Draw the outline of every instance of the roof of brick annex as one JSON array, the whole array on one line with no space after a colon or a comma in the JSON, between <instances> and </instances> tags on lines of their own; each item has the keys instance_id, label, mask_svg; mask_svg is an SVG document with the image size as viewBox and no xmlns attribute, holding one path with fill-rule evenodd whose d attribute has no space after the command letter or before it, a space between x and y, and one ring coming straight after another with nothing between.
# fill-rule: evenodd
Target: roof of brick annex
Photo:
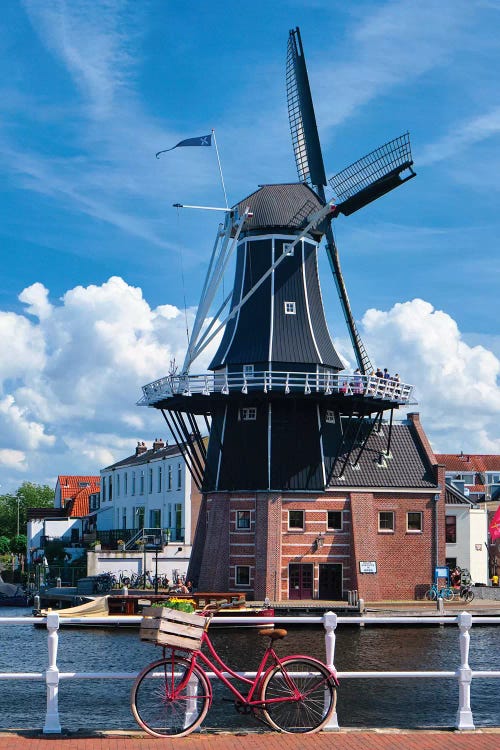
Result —
<instances>
[{"instance_id":1,"label":"roof of brick annex","mask_svg":"<svg viewBox=\"0 0 500 750\"><path fill-rule=\"evenodd\" d=\"M379 464L381 453L386 450L389 425L384 423L380 435L375 430L369 438L365 449L359 461L359 468L354 468L351 463L357 456L359 448L354 450L344 473L345 479L333 478L330 487L372 487L376 488L385 487L433 489L437 487L432 467L420 443L415 427L411 424L405 422L392 425L392 431L390 452L392 457L384 460ZM341 457L338 465L342 466Z\"/></svg>"}]
</instances>

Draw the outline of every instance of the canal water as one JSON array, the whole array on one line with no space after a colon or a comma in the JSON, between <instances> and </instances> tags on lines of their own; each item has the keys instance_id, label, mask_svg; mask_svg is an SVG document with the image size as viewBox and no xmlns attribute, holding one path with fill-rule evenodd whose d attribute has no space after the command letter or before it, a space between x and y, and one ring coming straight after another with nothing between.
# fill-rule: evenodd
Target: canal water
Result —
<instances>
[{"instance_id":1,"label":"canal water","mask_svg":"<svg viewBox=\"0 0 500 750\"><path fill-rule=\"evenodd\" d=\"M343 679L339 690L337 708L340 727L449 727L454 725L458 703L458 687L455 680L435 679L373 680ZM338 671L417 670L455 670L459 665L458 627L338 626L335 663ZM61 672L118 671L134 672L161 655L160 649L141 641L135 628L117 629L62 629L59 634L58 666ZM75 680L61 680L59 691L59 707L63 729L137 729L129 708L130 680ZM41 672L47 667L47 631L28 624L18 626L0 625L0 672ZM37 728L43 725L46 699L44 682L2 681L0 728ZM218 650L230 665L241 671L255 671L264 643L251 628L212 628L211 636ZM477 678L472 683L471 703L476 726L500 726L500 680ZM493 626L474 626L471 633L470 664L474 670L500 670L500 628ZM236 713L229 691L214 688L214 703L204 723L205 728L255 729L260 726L256 719ZM325 659L323 627L287 625L288 637L277 645L279 653L303 653ZM30 610L0 608L0 616L31 615Z\"/></svg>"}]
</instances>

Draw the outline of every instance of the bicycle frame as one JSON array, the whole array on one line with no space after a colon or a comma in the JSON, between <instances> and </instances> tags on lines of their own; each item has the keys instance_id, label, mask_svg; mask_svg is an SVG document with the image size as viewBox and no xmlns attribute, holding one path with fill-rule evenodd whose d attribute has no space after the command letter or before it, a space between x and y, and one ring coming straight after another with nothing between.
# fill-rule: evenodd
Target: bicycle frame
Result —
<instances>
[{"instance_id":1,"label":"bicycle frame","mask_svg":"<svg viewBox=\"0 0 500 750\"><path fill-rule=\"evenodd\" d=\"M190 662L190 667L178 689L179 693L184 689L189 681L192 672L197 662L201 662L212 671L221 682L232 692L236 699L244 705L257 708L274 703L287 703L291 700L300 701L304 696L297 688L293 680L288 673L286 667L271 645L266 648L254 678L251 679L237 673L225 663L217 653L206 631L202 634L202 644L206 645L214 662L200 650L192 651L192 656L187 658ZM288 696L269 699L264 701L254 697L263 679L274 666L282 666L283 676L292 693L292 698ZM233 678L248 685L250 689L245 697L236 686L231 683L224 673L228 673ZM338 687L338 680L334 671L330 668L331 677ZM303 658L303 655L287 655L285 659ZM176 650L172 648L172 655L175 655ZM272 662L266 669L269 659ZM210 704L213 698L210 694Z\"/></svg>"}]
</instances>

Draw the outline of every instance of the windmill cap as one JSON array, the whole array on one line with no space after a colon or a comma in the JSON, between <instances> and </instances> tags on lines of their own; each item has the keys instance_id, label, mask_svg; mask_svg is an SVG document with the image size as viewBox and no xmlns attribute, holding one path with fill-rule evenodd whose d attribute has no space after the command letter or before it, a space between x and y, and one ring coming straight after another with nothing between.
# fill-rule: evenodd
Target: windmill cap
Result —
<instances>
[{"instance_id":1,"label":"windmill cap","mask_svg":"<svg viewBox=\"0 0 500 750\"><path fill-rule=\"evenodd\" d=\"M293 233L297 233L307 225L309 216L323 207L324 204L316 193L305 183L287 183L285 184L277 184L263 185L256 191L245 198L235 206L241 216L248 207L250 212L243 226L243 234L264 231L287 231ZM318 241L323 236L323 232L316 228L310 232Z\"/></svg>"}]
</instances>

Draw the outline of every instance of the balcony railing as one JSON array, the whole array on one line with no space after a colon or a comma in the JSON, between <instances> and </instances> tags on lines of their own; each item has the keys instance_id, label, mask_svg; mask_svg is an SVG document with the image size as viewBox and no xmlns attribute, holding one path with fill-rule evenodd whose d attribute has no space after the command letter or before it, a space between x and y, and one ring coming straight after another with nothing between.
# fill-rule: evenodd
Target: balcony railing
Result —
<instances>
[{"instance_id":1,"label":"balcony railing","mask_svg":"<svg viewBox=\"0 0 500 750\"><path fill-rule=\"evenodd\" d=\"M313 394L353 396L362 395L378 400L387 400L402 404L409 404L414 386L388 378L379 378L374 376L334 374L327 372L316 373L277 371L259 371L250 376L240 373L231 374L221 373L210 373L198 375L167 376L142 387L143 395L138 404L148 406L167 398L180 395L186 397L197 395L210 396L214 394L228 395L240 392L244 394L275 391L286 394L294 393Z\"/></svg>"}]
</instances>

